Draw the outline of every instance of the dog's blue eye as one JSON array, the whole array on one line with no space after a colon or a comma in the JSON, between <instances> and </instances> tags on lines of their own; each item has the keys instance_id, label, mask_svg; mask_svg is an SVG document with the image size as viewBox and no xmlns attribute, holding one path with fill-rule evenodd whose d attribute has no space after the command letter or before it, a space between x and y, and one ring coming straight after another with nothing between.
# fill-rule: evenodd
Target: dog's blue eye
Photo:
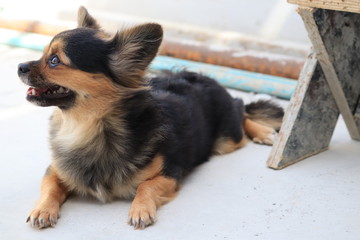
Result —
<instances>
[{"instance_id":1,"label":"dog's blue eye","mask_svg":"<svg viewBox=\"0 0 360 240\"><path fill-rule=\"evenodd\" d=\"M58 56L57 55L53 55L51 58L50 56L49 63L51 67L55 67L60 64L60 60Z\"/></svg>"}]
</instances>

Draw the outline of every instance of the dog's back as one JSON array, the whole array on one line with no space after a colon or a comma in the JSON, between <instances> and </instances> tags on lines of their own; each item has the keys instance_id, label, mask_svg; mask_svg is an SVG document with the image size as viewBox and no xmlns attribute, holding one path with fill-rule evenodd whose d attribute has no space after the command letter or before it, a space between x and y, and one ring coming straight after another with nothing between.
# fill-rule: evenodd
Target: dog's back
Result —
<instances>
[{"instance_id":1,"label":"dog's back","mask_svg":"<svg viewBox=\"0 0 360 240\"><path fill-rule=\"evenodd\" d=\"M152 94L160 108L168 128L167 138L161 147L161 151L165 156L167 162L165 172L172 177L178 178L189 171L195 166L207 160L214 151L214 145L217 139L231 139L235 142L239 142L243 136L241 128L244 109L240 106L235 106L233 98L229 95L225 89L212 79L196 73L184 71L178 73L170 74L160 77L152 79L150 84L152 87Z\"/></svg>"}]
</instances>

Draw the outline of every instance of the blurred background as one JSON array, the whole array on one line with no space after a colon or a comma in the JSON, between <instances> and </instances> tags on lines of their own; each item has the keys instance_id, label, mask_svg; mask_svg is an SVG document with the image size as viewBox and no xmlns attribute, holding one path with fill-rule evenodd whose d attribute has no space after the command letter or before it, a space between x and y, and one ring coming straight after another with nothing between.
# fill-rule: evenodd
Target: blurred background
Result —
<instances>
[{"instance_id":1,"label":"blurred background","mask_svg":"<svg viewBox=\"0 0 360 240\"><path fill-rule=\"evenodd\" d=\"M197 0L179 0L175 1L163 0L105 0L101 1L89 0L65 0L58 2L39 0L30 1L12 0L1 0L0 5L0 48L4 64L0 65L3 73L16 79L16 65L23 60L19 55L26 55L26 50L35 50L36 56L40 57L42 48L50 41L51 37L64 30L76 27L77 10L80 5L85 6L107 31L114 32L123 27L146 22L156 22L162 24L165 33L164 40L159 52L161 56L173 58L157 58L152 65L152 70L182 68L199 72L203 72L218 80L226 87L246 91L269 94L276 97L289 99L293 92L302 67L310 49L310 43L301 19L296 12L296 6L289 4L284 0ZM13 96L19 82L7 81L7 77L0 81L3 87L0 91L1 95ZM0 108L16 104L20 97L16 96L13 101L0 101ZM24 60L33 59L23 57ZM180 59L186 61L176 61Z\"/></svg>"},{"instance_id":2,"label":"blurred background","mask_svg":"<svg viewBox=\"0 0 360 240\"><path fill-rule=\"evenodd\" d=\"M296 6L289 4L284 0L199 0L195 1L189 0L179 0L175 1L163 0L105 0L101 1L91 0L64 0L60 2L56 2L43 0L25 1L17 0L3 0L0 2L1 18L38 20L49 23L53 23L61 21L74 21L76 15L76 11L79 6L83 5L90 9L96 15L100 15L104 18L111 19L138 19L146 21L154 21L162 23L168 22L176 24L187 25L192 25L198 27L214 29L222 31L233 31L259 38L260 39L270 41L287 41L303 45L308 45L307 35L299 17L295 12Z\"/></svg>"}]
</instances>

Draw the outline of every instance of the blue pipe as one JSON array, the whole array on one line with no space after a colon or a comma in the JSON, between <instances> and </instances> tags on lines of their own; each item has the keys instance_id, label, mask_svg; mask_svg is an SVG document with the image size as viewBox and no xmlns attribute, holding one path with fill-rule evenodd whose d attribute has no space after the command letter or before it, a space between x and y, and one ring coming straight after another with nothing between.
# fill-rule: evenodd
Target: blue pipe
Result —
<instances>
[{"instance_id":1,"label":"blue pipe","mask_svg":"<svg viewBox=\"0 0 360 240\"><path fill-rule=\"evenodd\" d=\"M294 91L297 82L286 78L279 77L236 69L197 62L162 56L157 56L151 64L149 69L158 70L169 70L174 71L187 70L201 73L217 80L222 85L226 87L252 92L263 93L286 99L290 99ZM30 33L26 33L10 30L0 29L0 43L3 44L19 47L42 51L45 45L49 43L52 37Z\"/></svg>"},{"instance_id":2,"label":"blue pipe","mask_svg":"<svg viewBox=\"0 0 360 240\"><path fill-rule=\"evenodd\" d=\"M258 73L251 72L242 70L219 66L203 63L185 60L162 56L157 56L150 66L151 69L158 70L173 70L171 71L184 70L198 72L213 78L217 80L223 86L230 88L238 89L251 92L264 93L286 99L290 99L294 91L297 82L289 79Z\"/></svg>"}]
</instances>

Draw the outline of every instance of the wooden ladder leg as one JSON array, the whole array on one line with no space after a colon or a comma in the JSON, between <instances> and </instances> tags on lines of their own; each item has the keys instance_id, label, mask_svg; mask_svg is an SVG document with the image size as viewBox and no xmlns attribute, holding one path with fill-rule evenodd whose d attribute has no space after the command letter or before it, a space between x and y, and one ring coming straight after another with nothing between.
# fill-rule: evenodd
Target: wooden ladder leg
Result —
<instances>
[{"instance_id":1,"label":"wooden ladder leg","mask_svg":"<svg viewBox=\"0 0 360 240\"><path fill-rule=\"evenodd\" d=\"M328 148L334 129L339 115L339 111L336 104L319 63L316 59L315 54L311 54L308 58L300 75L299 81L289 105L285 113L283 124L279 133L279 137L275 142L268 160L267 165L271 168L276 169L280 169L297 162L305 158L323 151Z\"/></svg>"},{"instance_id":2,"label":"wooden ladder leg","mask_svg":"<svg viewBox=\"0 0 360 240\"><path fill-rule=\"evenodd\" d=\"M357 65L360 61L360 27L360 14L321 9L305 8L299 8L298 12L302 17L317 57L311 56L307 61L300 76L297 87L284 118L284 122L278 138L274 145L267 163L270 168L280 169L298 161L327 149L340 112L353 140L360 140L360 109L359 105L360 85L360 69Z\"/></svg>"},{"instance_id":3,"label":"wooden ladder leg","mask_svg":"<svg viewBox=\"0 0 360 240\"><path fill-rule=\"evenodd\" d=\"M303 20L318 59L335 100L342 115L351 137L355 140L360 140L360 130L356 124L354 116L359 99L360 89L360 70L359 66L360 58L360 44L358 44L360 40L360 14L321 9L305 8L299 8L298 11Z\"/></svg>"}]
</instances>

